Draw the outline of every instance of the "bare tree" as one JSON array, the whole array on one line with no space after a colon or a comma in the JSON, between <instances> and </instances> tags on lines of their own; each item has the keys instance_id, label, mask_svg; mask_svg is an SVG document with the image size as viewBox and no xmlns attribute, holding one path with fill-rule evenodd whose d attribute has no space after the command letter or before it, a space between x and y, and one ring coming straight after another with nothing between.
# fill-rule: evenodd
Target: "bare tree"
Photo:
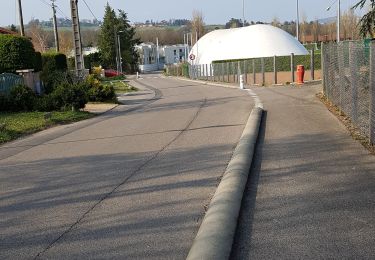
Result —
<instances>
[{"instance_id":1,"label":"bare tree","mask_svg":"<svg viewBox=\"0 0 375 260\"><path fill-rule=\"evenodd\" d=\"M342 27L344 39L350 39L354 40L355 39L359 39L359 34L360 34L358 26L359 19L355 14L353 9L350 9L342 15Z\"/></svg>"},{"instance_id":2,"label":"bare tree","mask_svg":"<svg viewBox=\"0 0 375 260\"><path fill-rule=\"evenodd\" d=\"M307 21L307 17L305 13L302 13L301 19L300 30L302 38L301 37L302 42L306 42L306 37L308 33L308 29L309 25Z\"/></svg>"},{"instance_id":3,"label":"bare tree","mask_svg":"<svg viewBox=\"0 0 375 260\"><path fill-rule=\"evenodd\" d=\"M312 22L311 27L311 32L313 35L313 40L314 42L318 42L319 41L320 27L318 20L316 18L316 20Z\"/></svg>"},{"instance_id":4,"label":"bare tree","mask_svg":"<svg viewBox=\"0 0 375 260\"><path fill-rule=\"evenodd\" d=\"M141 27L136 29L136 38L140 38L141 42L151 42L155 43L156 42L156 38L158 38L160 46L161 45L168 45L179 44L183 43L183 36L184 32L188 31L187 28L182 28L178 30L170 28L152 27Z\"/></svg>"},{"instance_id":5,"label":"bare tree","mask_svg":"<svg viewBox=\"0 0 375 260\"><path fill-rule=\"evenodd\" d=\"M74 47L73 44L72 32L68 31L62 31L59 33L60 47L60 52L65 54L65 55L69 56L73 50Z\"/></svg>"},{"instance_id":6,"label":"bare tree","mask_svg":"<svg viewBox=\"0 0 375 260\"><path fill-rule=\"evenodd\" d=\"M271 24L273 26L281 28L279 27L281 27L281 23L278 17L275 16L272 21Z\"/></svg>"},{"instance_id":7,"label":"bare tree","mask_svg":"<svg viewBox=\"0 0 375 260\"><path fill-rule=\"evenodd\" d=\"M29 27L27 33L29 37L31 37L35 50L43 53L47 51L49 46L48 45L48 41L49 41L51 37L51 33L49 33L42 28L37 20L33 20L29 23Z\"/></svg>"},{"instance_id":8,"label":"bare tree","mask_svg":"<svg viewBox=\"0 0 375 260\"><path fill-rule=\"evenodd\" d=\"M191 26L193 35L193 41L194 43L195 39L198 39L203 36L205 32L204 23L204 18L202 12L195 10L194 10L192 14Z\"/></svg>"}]
</instances>

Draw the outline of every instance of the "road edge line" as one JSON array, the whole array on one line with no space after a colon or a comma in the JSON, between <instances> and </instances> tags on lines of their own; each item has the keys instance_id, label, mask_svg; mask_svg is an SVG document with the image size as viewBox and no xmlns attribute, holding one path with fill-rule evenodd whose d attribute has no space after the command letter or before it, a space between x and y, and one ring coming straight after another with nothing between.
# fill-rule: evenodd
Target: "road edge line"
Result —
<instances>
[{"instance_id":1,"label":"road edge line","mask_svg":"<svg viewBox=\"0 0 375 260\"><path fill-rule=\"evenodd\" d=\"M239 142L236 147L235 150L221 181L211 201L207 211L187 257L188 260L199 259L211 260L228 259L230 255L235 234L243 196L252 162L259 131L263 110L261 103L253 108Z\"/></svg>"}]
</instances>

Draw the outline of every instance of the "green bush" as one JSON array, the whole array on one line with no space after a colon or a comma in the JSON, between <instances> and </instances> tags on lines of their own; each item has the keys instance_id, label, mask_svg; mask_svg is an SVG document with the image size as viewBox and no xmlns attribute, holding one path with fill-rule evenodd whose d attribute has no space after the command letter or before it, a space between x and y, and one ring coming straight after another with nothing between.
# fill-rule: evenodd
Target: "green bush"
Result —
<instances>
[{"instance_id":1,"label":"green bush","mask_svg":"<svg viewBox=\"0 0 375 260\"><path fill-rule=\"evenodd\" d=\"M56 88L51 95L51 96L54 101L53 105L63 110L77 110L81 108L84 108L87 101L86 89L86 85L82 84L76 84L70 85L72 84L63 83Z\"/></svg>"},{"instance_id":2,"label":"green bush","mask_svg":"<svg viewBox=\"0 0 375 260\"><path fill-rule=\"evenodd\" d=\"M54 96L51 94L47 95L40 96L36 99L34 107L34 110L39 111L48 112L62 109L59 106L58 102L56 102Z\"/></svg>"},{"instance_id":3,"label":"green bush","mask_svg":"<svg viewBox=\"0 0 375 260\"><path fill-rule=\"evenodd\" d=\"M8 72L13 74L16 70L25 69L35 69L35 61L36 57L34 48L31 42L28 38L15 35L10 35L0 34L0 73Z\"/></svg>"},{"instance_id":4,"label":"green bush","mask_svg":"<svg viewBox=\"0 0 375 260\"><path fill-rule=\"evenodd\" d=\"M7 94L2 92L0 92L0 111L7 111L11 110L9 99Z\"/></svg>"},{"instance_id":5,"label":"green bush","mask_svg":"<svg viewBox=\"0 0 375 260\"><path fill-rule=\"evenodd\" d=\"M29 111L33 110L36 97L35 93L28 87L24 85L19 85L14 87L10 90L8 98L11 105L11 110L14 111Z\"/></svg>"},{"instance_id":6,"label":"green bush","mask_svg":"<svg viewBox=\"0 0 375 260\"><path fill-rule=\"evenodd\" d=\"M35 54L34 69L37 72L42 71L43 67L42 58L42 54L40 52L36 52Z\"/></svg>"},{"instance_id":7,"label":"green bush","mask_svg":"<svg viewBox=\"0 0 375 260\"><path fill-rule=\"evenodd\" d=\"M101 65L102 62L100 53L98 52L94 53L92 53L85 56L84 55L84 60L85 68L88 69L92 69L93 67L97 67Z\"/></svg>"},{"instance_id":8,"label":"green bush","mask_svg":"<svg viewBox=\"0 0 375 260\"><path fill-rule=\"evenodd\" d=\"M63 71L67 70L67 59L65 54L54 52L48 52L50 53L46 53L42 54L42 62L43 70L56 71Z\"/></svg>"},{"instance_id":9,"label":"green bush","mask_svg":"<svg viewBox=\"0 0 375 260\"><path fill-rule=\"evenodd\" d=\"M97 102L110 101L114 101L116 100L116 96L114 88L112 85L103 85L97 77L96 75L92 74L86 78L85 84L87 89L88 99L90 101Z\"/></svg>"},{"instance_id":10,"label":"green bush","mask_svg":"<svg viewBox=\"0 0 375 260\"><path fill-rule=\"evenodd\" d=\"M43 89L45 94L49 94L59 85L63 83L72 83L71 77L67 71L67 60L65 55L60 53L56 53L50 52L52 53L48 53L42 54L42 71L40 76L43 83Z\"/></svg>"},{"instance_id":11,"label":"green bush","mask_svg":"<svg viewBox=\"0 0 375 260\"><path fill-rule=\"evenodd\" d=\"M70 57L67 59L67 64L69 72L70 71L75 70L75 59L74 57Z\"/></svg>"},{"instance_id":12,"label":"green bush","mask_svg":"<svg viewBox=\"0 0 375 260\"><path fill-rule=\"evenodd\" d=\"M44 94L48 94L52 93L57 86L63 84L63 83L70 84L74 84L74 78L72 74L67 71L52 71L48 73L42 71L41 78L43 82L43 92Z\"/></svg>"},{"instance_id":13,"label":"green bush","mask_svg":"<svg viewBox=\"0 0 375 260\"><path fill-rule=\"evenodd\" d=\"M90 88L88 91L88 97L89 101L98 102L110 101L114 101L115 97L115 91L112 85L99 85L99 86Z\"/></svg>"},{"instance_id":14,"label":"green bush","mask_svg":"<svg viewBox=\"0 0 375 260\"><path fill-rule=\"evenodd\" d=\"M112 81L121 80L125 80L126 78L126 76L124 75L120 75L111 77L103 78L99 79L104 82Z\"/></svg>"}]
</instances>

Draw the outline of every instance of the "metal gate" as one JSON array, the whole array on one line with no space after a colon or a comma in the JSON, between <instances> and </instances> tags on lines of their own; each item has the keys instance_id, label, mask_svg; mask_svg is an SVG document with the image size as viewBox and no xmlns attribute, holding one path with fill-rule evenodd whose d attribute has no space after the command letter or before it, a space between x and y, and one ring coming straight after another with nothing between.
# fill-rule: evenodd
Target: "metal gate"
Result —
<instances>
[{"instance_id":1,"label":"metal gate","mask_svg":"<svg viewBox=\"0 0 375 260\"><path fill-rule=\"evenodd\" d=\"M12 87L16 86L17 85L24 84L23 77L15 74L7 73L2 73L4 74L0 74L0 92L3 92L8 93Z\"/></svg>"}]
</instances>

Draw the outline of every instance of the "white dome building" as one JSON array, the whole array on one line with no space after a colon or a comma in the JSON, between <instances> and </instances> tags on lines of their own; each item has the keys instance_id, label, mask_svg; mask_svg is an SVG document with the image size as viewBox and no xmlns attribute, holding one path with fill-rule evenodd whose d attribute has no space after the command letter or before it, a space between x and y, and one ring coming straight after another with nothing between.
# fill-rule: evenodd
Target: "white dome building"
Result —
<instances>
[{"instance_id":1,"label":"white dome building","mask_svg":"<svg viewBox=\"0 0 375 260\"><path fill-rule=\"evenodd\" d=\"M276 27L269 25L260 24L239 28L215 30L203 36L193 47L189 55L193 54L196 59L188 61L192 64L210 64L214 61L229 60L234 60L267 57L280 56L289 56L292 52L296 55L307 55L308 52L303 45L290 34Z\"/></svg>"}]
</instances>

